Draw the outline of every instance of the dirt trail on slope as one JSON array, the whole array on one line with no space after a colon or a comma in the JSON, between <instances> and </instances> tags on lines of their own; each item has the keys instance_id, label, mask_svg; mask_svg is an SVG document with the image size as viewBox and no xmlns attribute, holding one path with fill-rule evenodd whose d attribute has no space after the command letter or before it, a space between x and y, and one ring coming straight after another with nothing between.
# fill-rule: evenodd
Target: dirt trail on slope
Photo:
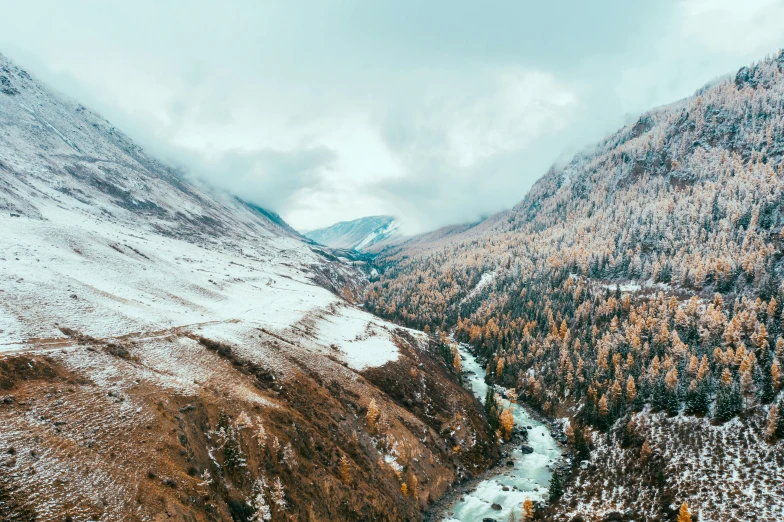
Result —
<instances>
[{"instance_id":1,"label":"dirt trail on slope","mask_svg":"<svg viewBox=\"0 0 784 522\"><path fill-rule=\"evenodd\" d=\"M131 332L119 335L99 338L94 338L66 328L61 329L65 335L64 337L38 338L30 338L21 343L7 343L11 344L23 344L24 348L0 352L0 356L14 355L31 352L47 352L87 344L95 344L120 343L134 341L147 341L172 336L182 336L187 334L191 329L220 324L240 323L240 319L231 319L227 320L215 320L182 325L155 331Z\"/></svg>"}]
</instances>

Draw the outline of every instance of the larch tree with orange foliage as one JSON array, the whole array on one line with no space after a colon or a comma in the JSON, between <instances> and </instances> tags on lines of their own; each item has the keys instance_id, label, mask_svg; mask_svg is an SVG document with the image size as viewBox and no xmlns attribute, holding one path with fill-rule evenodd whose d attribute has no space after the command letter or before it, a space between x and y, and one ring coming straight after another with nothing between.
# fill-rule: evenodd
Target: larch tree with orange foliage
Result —
<instances>
[{"instance_id":1,"label":"larch tree with orange foliage","mask_svg":"<svg viewBox=\"0 0 784 522\"><path fill-rule=\"evenodd\" d=\"M377 407L375 399L372 399L369 404L366 415L366 420L368 424L369 429L374 433L377 429L378 425L378 421L380 414L378 407Z\"/></svg>"},{"instance_id":2,"label":"larch tree with orange foliage","mask_svg":"<svg viewBox=\"0 0 784 522\"><path fill-rule=\"evenodd\" d=\"M692 519L689 510L688 506L686 502L685 502L680 506L677 522L691 522Z\"/></svg>"},{"instance_id":3,"label":"larch tree with orange foliage","mask_svg":"<svg viewBox=\"0 0 784 522\"><path fill-rule=\"evenodd\" d=\"M514 427L514 417L511 408L507 408L502 411L499 419L502 434L507 440L511 439L512 431Z\"/></svg>"},{"instance_id":4,"label":"larch tree with orange foliage","mask_svg":"<svg viewBox=\"0 0 784 522\"><path fill-rule=\"evenodd\" d=\"M523 503L520 521L523 522L529 522L534 520L534 506L532 501L527 497Z\"/></svg>"}]
</instances>

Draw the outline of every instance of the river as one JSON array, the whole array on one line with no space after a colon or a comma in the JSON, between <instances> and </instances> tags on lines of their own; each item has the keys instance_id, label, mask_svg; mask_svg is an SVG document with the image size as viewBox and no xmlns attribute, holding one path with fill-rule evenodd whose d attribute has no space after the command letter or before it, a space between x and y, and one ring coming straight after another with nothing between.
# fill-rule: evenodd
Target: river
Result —
<instances>
[{"instance_id":1,"label":"river","mask_svg":"<svg viewBox=\"0 0 784 522\"><path fill-rule=\"evenodd\" d=\"M513 509L519 521L523 501L528 498L535 502L546 498L553 469L561 455L561 449L550 433L549 427L531 417L525 408L504 399L503 406L512 408L516 425L523 427L532 427L528 431L528 445L533 449L533 453L524 454L518 445L489 476L480 482L474 490L464 495L448 508L444 522L480 522L485 518L493 518L500 522L505 522ZM459 346L461 356L464 380L470 383L473 392L483 403L488 387L484 381L485 371L465 346ZM494 510L491 506L495 503L503 507L499 510ZM514 468L506 465L508 460L514 461Z\"/></svg>"}]
</instances>

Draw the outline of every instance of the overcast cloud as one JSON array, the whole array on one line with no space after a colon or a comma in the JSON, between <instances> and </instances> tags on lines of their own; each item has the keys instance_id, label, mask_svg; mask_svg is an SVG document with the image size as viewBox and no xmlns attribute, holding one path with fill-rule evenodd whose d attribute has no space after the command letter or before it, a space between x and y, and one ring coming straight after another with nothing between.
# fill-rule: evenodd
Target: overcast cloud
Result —
<instances>
[{"instance_id":1,"label":"overcast cloud","mask_svg":"<svg viewBox=\"0 0 784 522\"><path fill-rule=\"evenodd\" d=\"M703 84L784 46L784 0L584 1L526 2L408 1L402 0L297 2L221 1L0 1L0 50L53 86L99 111L147 149L224 188L280 213L297 229L311 229L366 215L393 214L403 218L409 232L470 220L514 205L548 167L596 141L645 110L689 95Z\"/></svg>"}]
</instances>

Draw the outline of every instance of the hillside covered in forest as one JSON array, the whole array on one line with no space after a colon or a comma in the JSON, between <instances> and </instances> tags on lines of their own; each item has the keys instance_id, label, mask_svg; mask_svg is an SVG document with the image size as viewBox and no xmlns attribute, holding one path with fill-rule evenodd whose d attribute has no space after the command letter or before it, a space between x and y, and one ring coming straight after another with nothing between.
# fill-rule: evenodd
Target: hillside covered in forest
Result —
<instances>
[{"instance_id":1,"label":"hillside covered in forest","mask_svg":"<svg viewBox=\"0 0 784 522\"><path fill-rule=\"evenodd\" d=\"M575 463L565 475L566 491L554 495L546 517L555 520L661 520L677 516L677 508L686 501L698 520L779 520L784 518L784 404L780 397L784 359L782 237L784 221L784 51L701 89L690 98L651 111L562 166L549 170L514 209L488 219L489 225L452 235L427 247L383 253L377 261L382 276L367 290L366 307L372 312L414 328L454 333L459 340L471 343L487 360L495 384L517 390L522 401L552 418L569 418L567 435Z\"/></svg>"}]
</instances>

